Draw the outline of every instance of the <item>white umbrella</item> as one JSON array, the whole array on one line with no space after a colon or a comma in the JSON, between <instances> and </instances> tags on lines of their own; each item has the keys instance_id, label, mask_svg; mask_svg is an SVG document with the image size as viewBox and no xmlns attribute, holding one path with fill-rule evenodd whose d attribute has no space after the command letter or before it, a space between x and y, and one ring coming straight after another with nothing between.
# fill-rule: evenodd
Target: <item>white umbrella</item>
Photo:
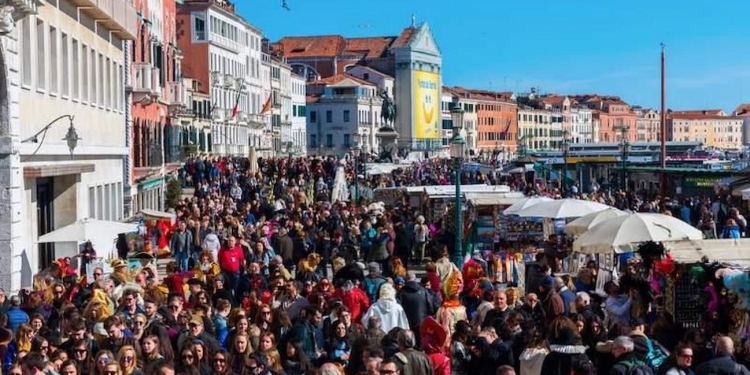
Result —
<instances>
[{"instance_id":1,"label":"white umbrella","mask_svg":"<svg viewBox=\"0 0 750 375\"><path fill-rule=\"evenodd\" d=\"M504 210L503 213L505 215L515 215L519 212L527 208L535 205L540 203L554 201L550 198L537 196L533 197L525 198L520 201L515 203Z\"/></svg>"},{"instance_id":2,"label":"white umbrella","mask_svg":"<svg viewBox=\"0 0 750 375\"><path fill-rule=\"evenodd\" d=\"M583 234L591 228L600 223L617 217L629 215L627 212L612 207L602 211L591 213L576 219L566 225L564 229L565 234L579 236Z\"/></svg>"},{"instance_id":3,"label":"white umbrella","mask_svg":"<svg viewBox=\"0 0 750 375\"><path fill-rule=\"evenodd\" d=\"M90 240L107 238L109 240L114 241L119 234L135 232L137 229L137 223L124 223L112 221L105 221L85 218L63 227L43 235L36 241L39 243L67 242L74 242L78 243Z\"/></svg>"},{"instance_id":4,"label":"white umbrella","mask_svg":"<svg viewBox=\"0 0 750 375\"><path fill-rule=\"evenodd\" d=\"M602 211L610 208L610 206L595 202L575 199L560 199L534 205L518 212L517 215L523 217L556 218L576 218L584 216L591 213Z\"/></svg>"},{"instance_id":5,"label":"white umbrella","mask_svg":"<svg viewBox=\"0 0 750 375\"><path fill-rule=\"evenodd\" d=\"M598 224L591 228L574 242L574 251L585 253L598 253L609 252L614 248L616 252L632 251L632 245L649 241L660 242L665 242L687 240L703 240L703 232L674 217L655 213L633 213L628 215L614 218Z\"/></svg>"}]
</instances>

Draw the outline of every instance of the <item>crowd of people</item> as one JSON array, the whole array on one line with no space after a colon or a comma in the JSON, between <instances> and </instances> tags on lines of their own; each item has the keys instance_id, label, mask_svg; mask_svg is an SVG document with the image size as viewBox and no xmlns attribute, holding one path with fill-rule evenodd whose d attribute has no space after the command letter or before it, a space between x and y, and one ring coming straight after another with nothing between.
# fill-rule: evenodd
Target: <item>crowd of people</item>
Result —
<instances>
[{"instance_id":1,"label":"crowd of people","mask_svg":"<svg viewBox=\"0 0 750 375\"><path fill-rule=\"evenodd\" d=\"M597 263L592 262L586 278L573 280L553 273L543 256L538 258L539 286L528 290L492 281L474 262L459 269L449 260L451 242L429 241L441 234L420 212L398 206L372 212L363 201L330 202L339 159L287 158L257 161L259 170L251 173L248 161L205 157L188 160L178 176L183 184L194 188L194 196L182 198L174 210L177 223L168 240L171 262L162 278L151 264L132 274L123 260L114 260L110 276L101 268L94 269L92 281L61 260L34 278L34 288L9 297L0 291L0 354L3 375L319 375L595 375L750 375L735 353L735 342L725 336L705 337L700 329L684 330L665 312L632 313L632 291L619 289L617 281L606 284L606 295L598 295L595 286ZM451 182L450 167L433 160L409 171L377 176L361 176L347 164L348 182L377 187ZM640 210L668 210L699 225L706 225L705 203L689 201L670 209L662 201L637 201ZM576 196L616 205L634 201L588 188ZM509 180L514 189L555 196L559 191ZM476 172L462 175L466 182L501 183L497 178Z\"/></svg>"}]
</instances>

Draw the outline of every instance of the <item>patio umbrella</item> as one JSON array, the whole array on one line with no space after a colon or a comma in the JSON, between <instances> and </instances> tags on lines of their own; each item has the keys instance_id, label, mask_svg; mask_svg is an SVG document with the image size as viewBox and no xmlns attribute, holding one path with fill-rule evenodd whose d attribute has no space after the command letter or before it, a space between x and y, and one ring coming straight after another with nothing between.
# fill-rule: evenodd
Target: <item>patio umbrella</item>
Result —
<instances>
[{"instance_id":1,"label":"patio umbrella","mask_svg":"<svg viewBox=\"0 0 750 375\"><path fill-rule=\"evenodd\" d=\"M110 251L112 245L117 238L119 234L135 232L137 229L137 223L125 223L84 218L66 226L43 235L38 238L37 243L44 243L71 242L81 243L87 241L91 241L95 249L99 251L106 252Z\"/></svg>"},{"instance_id":2,"label":"patio umbrella","mask_svg":"<svg viewBox=\"0 0 750 375\"><path fill-rule=\"evenodd\" d=\"M633 251L633 245L649 241L658 242L666 242L688 240L703 240L703 232L674 217L661 214L649 213L633 213L628 215L618 217L599 223L591 228L574 242L573 249L582 253L604 253L614 250L618 253Z\"/></svg>"},{"instance_id":3,"label":"patio umbrella","mask_svg":"<svg viewBox=\"0 0 750 375\"><path fill-rule=\"evenodd\" d=\"M504 210L503 213L505 215L515 215L519 212L527 208L543 202L549 202L554 200L550 198L537 196L533 197L525 198L520 201L515 203Z\"/></svg>"},{"instance_id":4,"label":"patio umbrella","mask_svg":"<svg viewBox=\"0 0 750 375\"><path fill-rule=\"evenodd\" d=\"M583 234L591 228L600 223L617 217L629 215L626 212L612 207L608 209L588 214L584 216L574 220L566 225L564 229L565 234L579 236Z\"/></svg>"},{"instance_id":5,"label":"patio umbrella","mask_svg":"<svg viewBox=\"0 0 750 375\"><path fill-rule=\"evenodd\" d=\"M578 218L591 213L607 210L610 206L595 202L575 199L560 199L534 205L518 212L517 215L523 217L554 218Z\"/></svg>"}]
</instances>

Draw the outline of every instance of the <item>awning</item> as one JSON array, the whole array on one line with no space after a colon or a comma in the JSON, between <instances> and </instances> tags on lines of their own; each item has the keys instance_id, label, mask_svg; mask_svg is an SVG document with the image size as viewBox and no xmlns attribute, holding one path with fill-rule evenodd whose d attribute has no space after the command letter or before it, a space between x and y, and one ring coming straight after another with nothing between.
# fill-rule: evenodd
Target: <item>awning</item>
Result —
<instances>
[{"instance_id":1,"label":"awning","mask_svg":"<svg viewBox=\"0 0 750 375\"><path fill-rule=\"evenodd\" d=\"M740 197L744 199L749 199L745 197L744 191L748 189L748 193L750 193L750 183L743 183L732 189L731 194L734 197Z\"/></svg>"},{"instance_id":2,"label":"awning","mask_svg":"<svg viewBox=\"0 0 750 375\"><path fill-rule=\"evenodd\" d=\"M716 262L730 264L745 267L750 266L750 252L744 251L750 247L750 239L742 238L744 239L718 239L694 241L682 241L666 243L664 245L676 262L683 263L698 263L705 257L710 262Z\"/></svg>"},{"instance_id":3,"label":"awning","mask_svg":"<svg viewBox=\"0 0 750 375\"><path fill-rule=\"evenodd\" d=\"M474 206L487 206L504 205L508 206L516 203L525 198L524 194L520 192L512 192L498 193L490 192L488 193L465 193L465 199Z\"/></svg>"},{"instance_id":4,"label":"awning","mask_svg":"<svg viewBox=\"0 0 750 375\"><path fill-rule=\"evenodd\" d=\"M24 178L32 179L37 178L53 177L67 175L72 175L93 172L95 171L95 165L91 163L76 163L74 164L57 164L34 166L25 166L23 169Z\"/></svg>"},{"instance_id":5,"label":"awning","mask_svg":"<svg viewBox=\"0 0 750 375\"><path fill-rule=\"evenodd\" d=\"M736 184L742 181L747 179L747 177L745 176L730 176L732 177L728 177L720 179L716 184L721 188L727 187L731 187Z\"/></svg>"}]
</instances>

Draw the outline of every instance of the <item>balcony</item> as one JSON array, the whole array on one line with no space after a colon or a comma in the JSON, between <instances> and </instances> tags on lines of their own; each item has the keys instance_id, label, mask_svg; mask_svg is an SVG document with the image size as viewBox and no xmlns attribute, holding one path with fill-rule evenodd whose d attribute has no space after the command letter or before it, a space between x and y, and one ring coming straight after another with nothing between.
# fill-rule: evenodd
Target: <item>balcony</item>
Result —
<instances>
[{"instance_id":1,"label":"balcony","mask_svg":"<svg viewBox=\"0 0 750 375\"><path fill-rule=\"evenodd\" d=\"M251 114L247 114L247 121L250 128L255 129L262 129L266 127L266 120L264 116L265 115Z\"/></svg>"},{"instance_id":2,"label":"balcony","mask_svg":"<svg viewBox=\"0 0 750 375\"><path fill-rule=\"evenodd\" d=\"M187 105L184 84L180 82L167 82L167 95L166 100L168 105L171 113L174 109L178 111L188 106Z\"/></svg>"},{"instance_id":3,"label":"balcony","mask_svg":"<svg viewBox=\"0 0 750 375\"><path fill-rule=\"evenodd\" d=\"M240 52L240 47L239 43L228 38L212 32L209 35L209 42L223 48L230 50L234 52Z\"/></svg>"},{"instance_id":4,"label":"balcony","mask_svg":"<svg viewBox=\"0 0 750 375\"><path fill-rule=\"evenodd\" d=\"M134 73L131 86L125 88L132 93L134 102L140 102L144 104L150 104L153 100L161 95L161 87L159 83L160 72L158 68L153 67L150 63L144 63L134 63L133 67Z\"/></svg>"},{"instance_id":5,"label":"balcony","mask_svg":"<svg viewBox=\"0 0 750 375\"><path fill-rule=\"evenodd\" d=\"M225 109L224 121L228 122L232 122L232 123L236 122L236 118L234 118L232 117L233 109L229 108L231 109Z\"/></svg>"},{"instance_id":6,"label":"balcony","mask_svg":"<svg viewBox=\"0 0 750 375\"><path fill-rule=\"evenodd\" d=\"M78 10L85 13L109 30L110 30L121 39L128 40L135 40L138 33L138 22L137 13L131 1L127 0L70 0L78 9ZM27 1L21 0L13 0L12 3L18 2L23 3Z\"/></svg>"},{"instance_id":7,"label":"balcony","mask_svg":"<svg viewBox=\"0 0 750 375\"><path fill-rule=\"evenodd\" d=\"M226 88L234 88L235 84L235 80L233 76L230 74L225 74L224 77L224 82L223 86Z\"/></svg>"},{"instance_id":8,"label":"balcony","mask_svg":"<svg viewBox=\"0 0 750 375\"><path fill-rule=\"evenodd\" d=\"M226 114L225 110L217 108L215 108L212 112L212 120L216 121L217 122L224 122L225 120L225 114Z\"/></svg>"},{"instance_id":9,"label":"balcony","mask_svg":"<svg viewBox=\"0 0 750 375\"><path fill-rule=\"evenodd\" d=\"M221 72L213 71L215 72L211 72L211 82L212 86L223 86L224 84L224 76Z\"/></svg>"}]
</instances>

